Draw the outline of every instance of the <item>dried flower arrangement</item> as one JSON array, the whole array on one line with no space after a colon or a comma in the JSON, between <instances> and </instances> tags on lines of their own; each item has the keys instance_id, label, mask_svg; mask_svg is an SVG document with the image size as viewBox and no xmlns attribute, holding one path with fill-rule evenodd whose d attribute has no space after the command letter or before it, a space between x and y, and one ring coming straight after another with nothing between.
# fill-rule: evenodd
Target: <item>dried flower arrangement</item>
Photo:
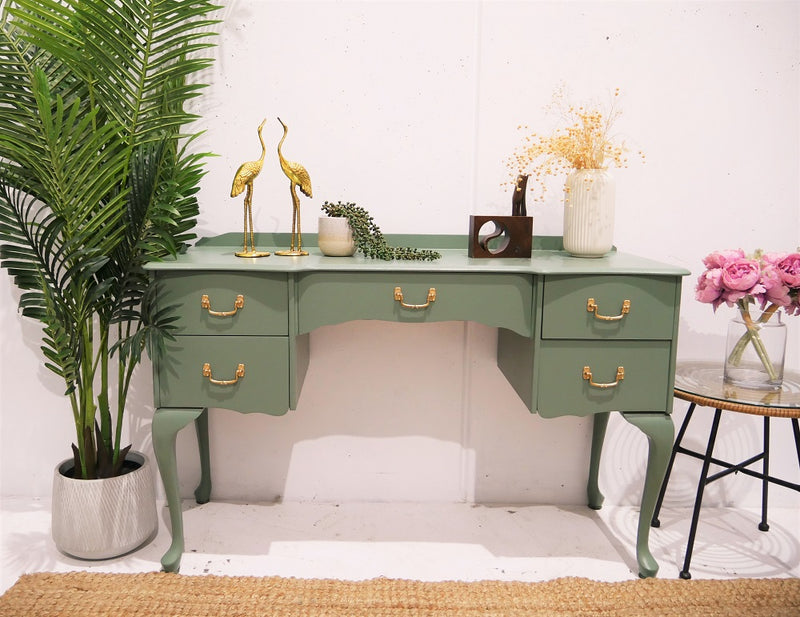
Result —
<instances>
[{"instance_id":1,"label":"dried flower arrangement","mask_svg":"<svg viewBox=\"0 0 800 617\"><path fill-rule=\"evenodd\" d=\"M534 196L535 201L543 201L547 188L547 178L576 170L587 169L604 169L612 165L616 167L627 167L627 147L610 132L621 113L616 104L620 94L619 88L615 90L607 110L603 111L598 104L574 106L567 103L566 87L562 86L555 90L551 104L544 109L548 112L557 114L565 126L555 129L551 135L543 135L535 132L531 133L529 127L523 125L517 128L527 132L524 142L506 162L514 184L519 175L531 176L535 185L540 188L539 194ZM644 160L644 155L641 151L637 153Z\"/></svg>"}]
</instances>

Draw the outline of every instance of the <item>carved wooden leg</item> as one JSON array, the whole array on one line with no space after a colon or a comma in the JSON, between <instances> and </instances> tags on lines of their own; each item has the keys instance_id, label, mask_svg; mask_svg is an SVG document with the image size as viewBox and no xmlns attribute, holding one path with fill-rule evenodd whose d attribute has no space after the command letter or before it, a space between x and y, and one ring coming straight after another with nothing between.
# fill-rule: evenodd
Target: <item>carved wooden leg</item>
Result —
<instances>
[{"instance_id":1,"label":"carved wooden leg","mask_svg":"<svg viewBox=\"0 0 800 617\"><path fill-rule=\"evenodd\" d=\"M176 438L178 431L203 414L205 408L158 408L155 412L152 425L154 451L165 491L168 509L170 515L172 542L170 547L161 560L163 570L167 572L175 572L179 571L181 557L184 550L183 523L177 471L176 450Z\"/></svg>"},{"instance_id":2,"label":"carved wooden leg","mask_svg":"<svg viewBox=\"0 0 800 617\"><path fill-rule=\"evenodd\" d=\"M677 450L681 445L697 403L692 402L689 407L680 428L671 452L670 457L654 511L651 523L651 527L660 527L659 515L676 456Z\"/></svg>"},{"instance_id":3,"label":"carved wooden leg","mask_svg":"<svg viewBox=\"0 0 800 617\"><path fill-rule=\"evenodd\" d=\"M195 421L195 425L197 436L200 459L201 471L201 477L200 482L194 493L197 504L203 504L209 501L212 486L210 468L209 426L208 411L205 408Z\"/></svg>"},{"instance_id":4,"label":"carved wooden leg","mask_svg":"<svg viewBox=\"0 0 800 617\"><path fill-rule=\"evenodd\" d=\"M649 541L650 525L671 452L674 435L674 425L670 415L663 413L622 413L624 418L639 429L647 436L649 445L648 460L640 510L637 537L637 556L640 578L654 577L658 571L658 566L649 549Z\"/></svg>"},{"instance_id":5,"label":"carved wooden leg","mask_svg":"<svg viewBox=\"0 0 800 617\"><path fill-rule=\"evenodd\" d=\"M599 413L594 415L593 424L593 431L590 460L589 475L587 486L587 490L588 504L590 508L597 510L602 507L604 500L604 496L599 489L598 481L599 479L599 467L604 440L610 412Z\"/></svg>"}]
</instances>

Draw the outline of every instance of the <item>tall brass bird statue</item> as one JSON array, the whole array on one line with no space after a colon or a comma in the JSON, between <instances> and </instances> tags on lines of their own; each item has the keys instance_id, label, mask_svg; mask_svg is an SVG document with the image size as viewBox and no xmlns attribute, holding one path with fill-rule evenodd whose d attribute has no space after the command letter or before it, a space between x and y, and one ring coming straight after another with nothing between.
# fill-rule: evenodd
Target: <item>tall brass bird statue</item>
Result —
<instances>
[{"instance_id":1,"label":"tall brass bird statue","mask_svg":"<svg viewBox=\"0 0 800 617\"><path fill-rule=\"evenodd\" d=\"M290 189L293 205L293 212L291 246L290 250L276 251L276 255L286 255L293 256L308 255L307 251L302 250L302 236L300 226L300 203L295 188L299 187L302 193L308 197L312 197L312 190L310 177L306 169L300 163L287 161L282 154L281 149L288 132L288 127L278 118L283 128L283 135L277 147L278 154L281 168L290 181Z\"/></svg>"},{"instance_id":2,"label":"tall brass bird statue","mask_svg":"<svg viewBox=\"0 0 800 617\"><path fill-rule=\"evenodd\" d=\"M240 257L259 257L268 256L269 252L255 250L252 210L253 181L261 171L265 157L266 150L262 135L262 130L267 120L265 118L257 128L258 136L262 150L261 157L257 160L243 163L238 169L234 178L231 191L231 197L237 197L246 189L244 201L244 235L242 251L235 253Z\"/></svg>"}]
</instances>

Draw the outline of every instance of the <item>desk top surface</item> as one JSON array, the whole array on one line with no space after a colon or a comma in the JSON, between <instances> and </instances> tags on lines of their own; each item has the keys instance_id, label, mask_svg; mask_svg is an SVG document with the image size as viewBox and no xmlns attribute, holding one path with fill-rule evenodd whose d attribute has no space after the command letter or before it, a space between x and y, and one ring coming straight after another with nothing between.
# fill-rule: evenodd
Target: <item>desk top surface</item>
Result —
<instances>
[{"instance_id":1,"label":"desk top surface","mask_svg":"<svg viewBox=\"0 0 800 617\"><path fill-rule=\"evenodd\" d=\"M383 260L369 259L359 254L349 257L330 257L322 255L316 244L316 234L303 234L303 248L311 254L301 257L287 257L275 255L273 251L288 248L289 234L256 234L256 249L269 251L274 254L261 258L238 258L233 253L241 248L242 235L236 232L214 237L201 239L185 253L176 258L148 264L146 269L159 271L204 270L224 270L278 272L355 271L387 271L519 273L561 275L602 274L646 274L659 276L686 276L690 271L669 264L614 251L601 258L580 258L571 256L560 248L560 237L534 237L534 249L531 258L470 258L467 254L467 236L445 235L385 235L391 246L411 246L434 249L443 254L441 258L433 261Z\"/></svg>"},{"instance_id":2,"label":"desk top surface","mask_svg":"<svg viewBox=\"0 0 800 617\"><path fill-rule=\"evenodd\" d=\"M721 362L679 362L676 367L675 384L675 395L679 398L705 406L752 414L785 417L800 417L800 373L785 372L782 388L778 390L758 390L731 385L723 381L723 367Z\"/></svg>"}]
</instances>

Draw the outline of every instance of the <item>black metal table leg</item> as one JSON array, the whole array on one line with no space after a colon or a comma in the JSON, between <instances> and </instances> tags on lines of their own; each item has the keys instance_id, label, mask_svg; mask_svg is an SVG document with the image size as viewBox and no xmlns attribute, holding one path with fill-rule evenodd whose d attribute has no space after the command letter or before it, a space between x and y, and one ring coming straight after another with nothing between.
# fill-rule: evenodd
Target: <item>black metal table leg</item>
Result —
<instances>
[{"instance_id":1,"label":"black metal table leg","mask_svg":"<svg viewBox=\"0 0 800 617\"><path fill-rule=\"evenodd\" d=\"M714 447L721 416L721 410L717 407L713 420L708 443L703 461L701 474L698 485L685 557L683 568L680 572L679 576L683 579L690 579L691 577L689 570L697 528L704 490L706 485Z\"/></svg>"},{"instance_id":2,"label":"black metal table leg","mask_svg":"<svg viewBox=\"0 0 800 617\"><path fill-rule=\"evenodd\" d=\"M764 531L769 531L769 526L767 519L768 496L769 476L769 455L770 433L770 416L764 416L763 441L763 459L762 463L763 467L762 490L762 512L761 521L758 526L759 530Z\"/></svg>"}]
</instances>

